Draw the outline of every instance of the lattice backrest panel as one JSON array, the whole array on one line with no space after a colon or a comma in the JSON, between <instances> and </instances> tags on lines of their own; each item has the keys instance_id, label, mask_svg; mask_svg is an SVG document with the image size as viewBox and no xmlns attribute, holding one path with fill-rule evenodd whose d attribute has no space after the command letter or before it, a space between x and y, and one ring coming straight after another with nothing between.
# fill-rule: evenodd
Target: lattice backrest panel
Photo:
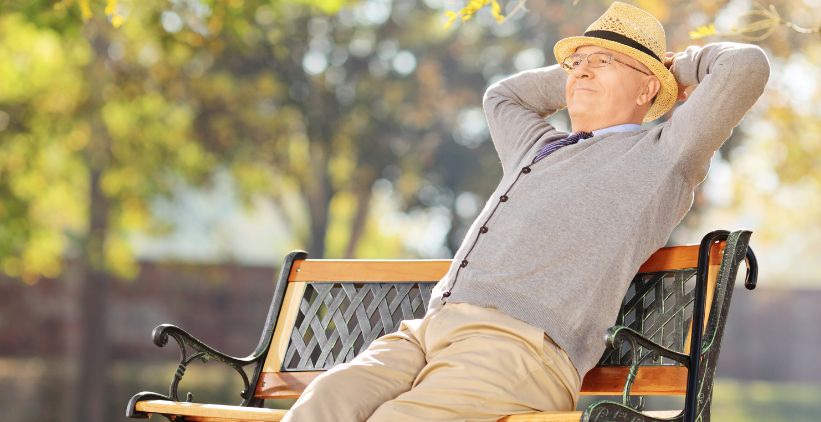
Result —
<instances>
[{"instance_id":1,"label":"lattice backrest panel","mask_svg":"<svg viewBox=\"0 0 821 422\"><path fill-rule=\"evenodd\" d=\"M282 371L299 371L327 369L339 363L348 362L378 337L397 330L401 320L420 318L424 316L434 282L368 283L344 282L323 282L319 283L306 283L305 291L299 303L299 309L283 360ZM695 268L690 269L639 273L633 279L625 297L616 324L628 326L663 346L680 352L684 351L692 317L696 274ZM605 365L628 365L632 357L630 349L624 344L620 350L607 350L598 364ZM676 362L656 358L646 364L671 365ZM640 349L643 357L646 352Z\"/></svg>"},{"instance_id":2,"label":"lattice backrest panel","mask_svg":"<svg viewBox=\"0 0 821 422\"><path fill-rule=\"evenodd\" d=\"M692 318L696 280L696 268L679 270L636 274L626 294L615 324L628 326L658 344L675 351L684 352ZM620 349L606 351L599 363L601 365L629 365L632 358L632 350L625 342ZM674 361L655 357L652 361L648 359L645 363L659 365L678 365ZM645 357L648 352L639 347L641 357Z\"/></svg>"},{"instance_id":3,"label":"lattice backrest panel","mask_svg":"<svg viewBox=\"0 0 821 422\"><path fill-rule=\"evenodd\" d=\"M282 371L295 371L327 369L339 363L348 362L378 337L397 330L401 320L423 318L434 283L355 283L345 282L341 283L307 283L304 294L299 304L299 310L283 362Z\"/></svg>"}]
</instances>

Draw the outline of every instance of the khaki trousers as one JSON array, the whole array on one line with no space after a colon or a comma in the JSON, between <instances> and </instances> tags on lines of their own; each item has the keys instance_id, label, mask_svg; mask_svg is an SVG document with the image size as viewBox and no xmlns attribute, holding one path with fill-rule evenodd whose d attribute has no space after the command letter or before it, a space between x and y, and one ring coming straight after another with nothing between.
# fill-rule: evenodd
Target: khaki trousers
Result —
<instances>
[{"instance_id":1,"label":"khaki trousers","mask_svg":"<svg viewBox=\"0 0 821 422\"><path fill-rule=\"evenodd\" d=\"M390 422L413 421L493 421L506 415L547 410L574 410L577 403L580 381L578 374L568 357L541 329L491 309L462 303L449 303L423 319L402 321L398 331L379 338L349 363L335 366L314 380L282 420L292 422L349 422L365 421Z\"/></svg>"}]
</instances>

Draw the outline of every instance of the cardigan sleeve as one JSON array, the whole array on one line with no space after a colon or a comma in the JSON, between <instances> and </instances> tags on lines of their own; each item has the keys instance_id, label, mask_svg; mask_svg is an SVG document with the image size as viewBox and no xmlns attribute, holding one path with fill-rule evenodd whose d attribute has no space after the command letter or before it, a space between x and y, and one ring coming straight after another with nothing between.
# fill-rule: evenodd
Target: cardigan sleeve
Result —
<instances>
[{"instance_id":1,"label":"cardigan sleeve","mask_svg":"<svg viewBox=\"0 0 821 422\"><path fill-rule=\"evenodd\" d=\"M567 106L564 93L567 74L557 65L523 71L495 83L486 90L483 99L483 105L492 141L500 159L504 174L517 163L539 138L556 129L546 121L546 117Z\"/></svg>"},{"instance_id":2,"label":"cardigan sleeve","mask_svg":"<svg viewBox=\"0 0 821 422\"><path fill-rule=\"evenodd\" d=\"M687 181L694 187L706 177L712 155L730 136L734 127L738 125L743 117L761 95L769 77L770 69L768 59L759 46L731 42L710 43L703 47L691 46L675 56L671 71L679 82L686 86L697 85L687 100L675 110L665 130L665 142Z\"/></svg>"}]
</instances>

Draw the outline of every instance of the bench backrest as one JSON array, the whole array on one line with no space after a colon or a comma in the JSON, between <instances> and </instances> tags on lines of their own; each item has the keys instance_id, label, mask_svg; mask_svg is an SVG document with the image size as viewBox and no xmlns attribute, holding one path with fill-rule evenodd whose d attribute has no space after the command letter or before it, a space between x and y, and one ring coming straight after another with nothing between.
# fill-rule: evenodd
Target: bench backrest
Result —
<instances>
[{"instance_id":1,"label":"bench backrest","mask_svg":"<svg viewBox=\"0 0 821 422\"><path fill-rule=\"evenodd\" d=\"M349 361L379 336L397 330L400 320L424 317L432 286L448 271L452 260L350 260L308 259L305 252L297 251L287 255L269 316L273 331L269 350L258 379L255 396L261 399L298 397L310 381L333 365ZM688 354L699 251L699 245L662 247L643 264L631 283L615 324L626 325L667 348ZM654 358L641 367L630 394L685 394L688 370L677 363L666 359ZM621 395L633 351L625 348L605 352L597 366L585 376L581 394ZM707 314L709 314L725 241L712 243L707 264Z\"/></svg>"}]
</instances>

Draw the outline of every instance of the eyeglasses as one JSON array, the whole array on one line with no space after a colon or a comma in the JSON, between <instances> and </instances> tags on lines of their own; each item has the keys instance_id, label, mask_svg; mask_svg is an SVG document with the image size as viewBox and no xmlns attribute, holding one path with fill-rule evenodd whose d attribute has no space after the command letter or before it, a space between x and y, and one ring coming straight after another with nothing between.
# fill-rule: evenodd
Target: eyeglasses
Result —
<instances>
[{"instance_id":1,"label":"eyeglasses","mask_svg":"<svg viewBox=\"0 0 821 422\"><path fill-rule=\"evenodd\" d=\"M616 61L642 73L649 76L651 74L615 58L613 55L601 52L595 52L597 53L585 54L574 54L566 58L561 64L562 68L569 73L574 69L586 61L589 66L595 68L600 68L608 66L612 61Z\"/></svg>"}]
</instances>

